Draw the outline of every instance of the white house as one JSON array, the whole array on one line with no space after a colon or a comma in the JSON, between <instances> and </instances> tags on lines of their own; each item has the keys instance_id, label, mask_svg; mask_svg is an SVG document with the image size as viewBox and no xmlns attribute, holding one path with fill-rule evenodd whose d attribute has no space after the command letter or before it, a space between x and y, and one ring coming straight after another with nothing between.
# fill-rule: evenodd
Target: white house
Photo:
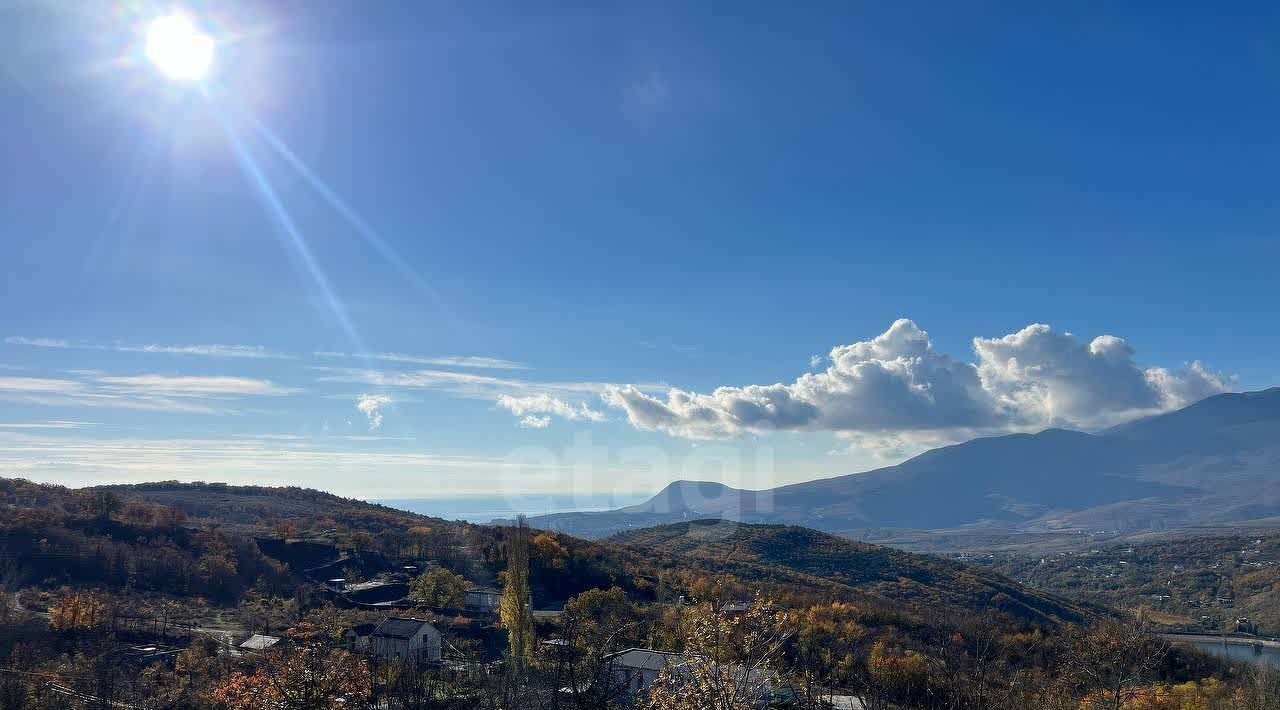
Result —
<instances>
[{"instance_id":1,"label":"white house","mask_svg":"<svg viewBox=\"0 0 1280 710\"><path fill-rule=\"evenodd\" d=\"M645 691L665 668L671 665L679 667L686 661L681 654L638 648L631 648L609 655L606 659L610 670L618 686L633 694L638 694Z\"/></svg>"},{"instance_id":2,"label":"white house","mask_svg":"<svg viewBox=\"0 0 1280 710\"><path fill-rule=\"evenodd\" d=\"M676 677L687 677L691 670L689 658L681 654L641 648L631 648L607 656L608 667L618 687L633 695L640 695L647 691L662 672L669 668ZM766 669L750 669L738 665L726 664L718 667L717 674L723 674L741 688L751 688L756 697L755 706L762 708L779 701L785 702L792 698L791 692L773 671Z\"/></svg>"},{"instance_id":3,"label":"white house","mask_svg":"<svg viewBox=\"0 0 1280 710\"><path fill-rule=\"evenodd\" d=\"M489 613L496 613L500 605L501 591L491 587L473 587L465 592L465 609Z\"/></svg>"},{"instance_id":4,"label":"white house","mask_svg":"<svg viewBox=\"0 0 1280 710\"><path fill-rule=\"evenodd\" d=\"M389 617L379 624L369 638L369 648L372 653L380 658L389 660L410 659L438 662L441 658L441 634L431 623L422 619L399 617Z\"/></svg>"}]
</instances>

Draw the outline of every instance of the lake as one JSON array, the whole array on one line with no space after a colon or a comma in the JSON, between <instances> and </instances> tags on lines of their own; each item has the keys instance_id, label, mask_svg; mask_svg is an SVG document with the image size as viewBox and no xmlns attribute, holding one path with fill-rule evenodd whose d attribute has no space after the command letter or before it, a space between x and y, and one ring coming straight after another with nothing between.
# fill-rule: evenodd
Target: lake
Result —
<instances>
[{"instance_id":1,"label":"lake","mask_svg":"<svg viewBox=\"0 0 1280 710\"><path fill-rule=\"evenodd\" d=\"M1246 639L1228 638L1225 644L1222 636L1182 634L1170 634L1163 637L1173 643L1193 646L1197 649L1216 656L1234 661L1240 661L1280 668L1280 642L1262 642L1256 645Z\"/></svg>"}]
</instances>

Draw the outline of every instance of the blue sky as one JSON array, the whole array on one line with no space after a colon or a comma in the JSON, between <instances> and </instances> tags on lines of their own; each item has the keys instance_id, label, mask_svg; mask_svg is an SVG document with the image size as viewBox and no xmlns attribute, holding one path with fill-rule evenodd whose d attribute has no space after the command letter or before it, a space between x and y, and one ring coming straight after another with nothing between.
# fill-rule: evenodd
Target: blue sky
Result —
<instances>
[{"instance_id":1,"label":"blue sky","mask_svg":"<svg viewBox=\"0 0 1280 710\"><path fill-rule=\"evenodd\" d=\"M174 478L308 485L362 497L585 490L648 491L676 478L708 477L756 487L866 469L943 442L1054 425L1094 428L1174 407L1223 389L1255 389L1278 384L1275 271L1280 221L1280 19L1273 4L1126 3L1124 7L814 3L799 11L771 4L263 3L9 3L0 9L0 205L0 473L67 483ZM179 9L217 42L213 71L203 83L168 80L142 56L147 24Z\"/></svg>"}]
</instances>

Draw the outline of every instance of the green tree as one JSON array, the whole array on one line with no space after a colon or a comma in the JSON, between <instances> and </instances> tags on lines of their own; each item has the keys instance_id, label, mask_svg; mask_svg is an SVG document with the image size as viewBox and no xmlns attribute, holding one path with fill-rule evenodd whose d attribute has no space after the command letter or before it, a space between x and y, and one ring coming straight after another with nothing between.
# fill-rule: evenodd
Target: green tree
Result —
<instances>
[{"instance_id":1,"label":"green tree","mask_svg":"<svg viewBox=\"0 0 1280 710\"><path fill-rule=\"evenodd\" d=\"M435 607L459 608L464 604L466 591L470 586L468 580L442 567L436 567L412 580L409 597Z\"/></svg>"}]
</instances>

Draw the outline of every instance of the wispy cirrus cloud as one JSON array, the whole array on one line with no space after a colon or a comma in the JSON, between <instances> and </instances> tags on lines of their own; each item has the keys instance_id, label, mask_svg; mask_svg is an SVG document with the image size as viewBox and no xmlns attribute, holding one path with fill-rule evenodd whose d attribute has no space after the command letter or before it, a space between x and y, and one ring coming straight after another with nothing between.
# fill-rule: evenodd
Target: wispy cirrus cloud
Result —
<instances>
[{"instance_id":1,"label":"wispy cirrus cloud","mask_svg":"<svg viewBox=\"0 0 1280 710\"><path fill-rule=\"evenodd\" d=\"M386 437L264 438L257 437L191 438L104 437L0 431L0 469L10 475L73 486L93 485L106 480L119 483L172 480L193 481L224 481L232 484L297 485L301 482L340 494L362 497L421 497L423 490L446 490L459 494L527 494L531 491L566 491L571 482L583 486L582 472L569 462L534 461L518 457L449 455L397 450L395 441ZM627 468L602 465L591 470L594 490L648 490L650 471L642 467ZM341 444L328 440L342 438Z\"/></svg>"},{"instance_id":2,"label":"wispy cirrus cloud","mask_svg":"<svg viewBox=\"0 0 1280 710\"><path fill-rule=\"evenodd\" d=\"M120 391L145 394L187 397L226 396L276 396L296 393L298 390L279 386L269 380L231 376L178 376L147 374L130 376L100 376L96 381L106 387Z\"/></svg>"},{"instance_id":3,"label":"wispy cirrus cloud","mask_svg":"<svg viewBox=\"0 0 1280 710\"><path fill-rule=\"evenodd\" d=\"M31 338L20 336L10 336L4 340L8 344L50 348L71 348L76 347L66 340L47 338Z\"/></svg>"},{"instance_id":4,"label":"wispy cirrus cloud","mask_svg":"<svg viewBox=\"0 0 1280 710\"><path fill-rule=\"evenodd\" d=\"M134 345L119 343L101 344L78 342L61 339L38 337L10 336L5 339L6 344L59 349L95 350L116 352L182 355L223 358L280 359L296 359L293 355L278 352L256 345L203 344L181 345L151 344Z\"/></svg>"},{"instance_id":5,"label":"wispy cirrus cloud","mask_svg":"<svg viewBox=\"0 0 1280 710\"><path fill-rule=\"evenodd\" d=\"M501 395L522 398L544 395L565 400L595 399L616 384L608 382L588 381L542 381L445 370L425 369L406 371L388 371L371 369L313 366L313 370L322 373L317 379L322 382L352 383L383 388L399 388L443 391L464 398L496 401ZM666 389L666 384L645 383L631 386L645 392L660 392Z\"/></svg>"},{"instance_id":6,"label":"wispy cirrus cloud","mask_svg":"<svg viewBox=\"0 0 1280 710\"><path fill-rule=\"evenodd\" d=\"M30 377L0 377L0 399L13 402L52 406L74 406L208 414L223 414L236 412L226 403L245 397L280 396L296 393L300 390L282 387L268 380L226 376L176 376L151 374L120 376L104 375L94 372L77 379Z\"/></svg>"},{"instance_id":7,"label":"wispy cirrus cloud","mask_svg":"<svg viewBox=\"0 0 1280 710\"><path fill-rule=\"evenodd\" d=\"M360 384L385 389L434 390L462 398L491 401L519 417L521 426L528 428L547 428L554 416L573 421L604 421L607 417L590 406L589 402L596 401L612 388L618 387L616 383L591 381L543 381L437 369L423 369L408 371L386 371L373 369L314 366L320 382ZM630 385L643 393L657 393L665 390L668 385L657 383Z\"/></svg>"},{"instance_id":8,"label":"wispy cirrus cloud","mask_svg":"<svg viewBox=\"0 0 1280 710\"><path fill-rule=\"evenodd\" d=\"M93 422L86 422L63 420L48 420L41 422L20 422L0 423L0 430L60 430L81 429L97 425Z\"/></svg>"},{"instance_id":9,"label":"wispy cirrus cloud","mask_svg":"<svg viewBox=\"0 0 1280 710\"><path fill-rule=\"evenodd\" d=\"M423 356L395 353L372 353L361 355L330 351L317 351L312 354L318 358L365 358L373 360L440 367L452 367L472 369L509 370L525 370L530 368L527 364L511 360L481 356Z\"/></svg>"}]
</instances>

